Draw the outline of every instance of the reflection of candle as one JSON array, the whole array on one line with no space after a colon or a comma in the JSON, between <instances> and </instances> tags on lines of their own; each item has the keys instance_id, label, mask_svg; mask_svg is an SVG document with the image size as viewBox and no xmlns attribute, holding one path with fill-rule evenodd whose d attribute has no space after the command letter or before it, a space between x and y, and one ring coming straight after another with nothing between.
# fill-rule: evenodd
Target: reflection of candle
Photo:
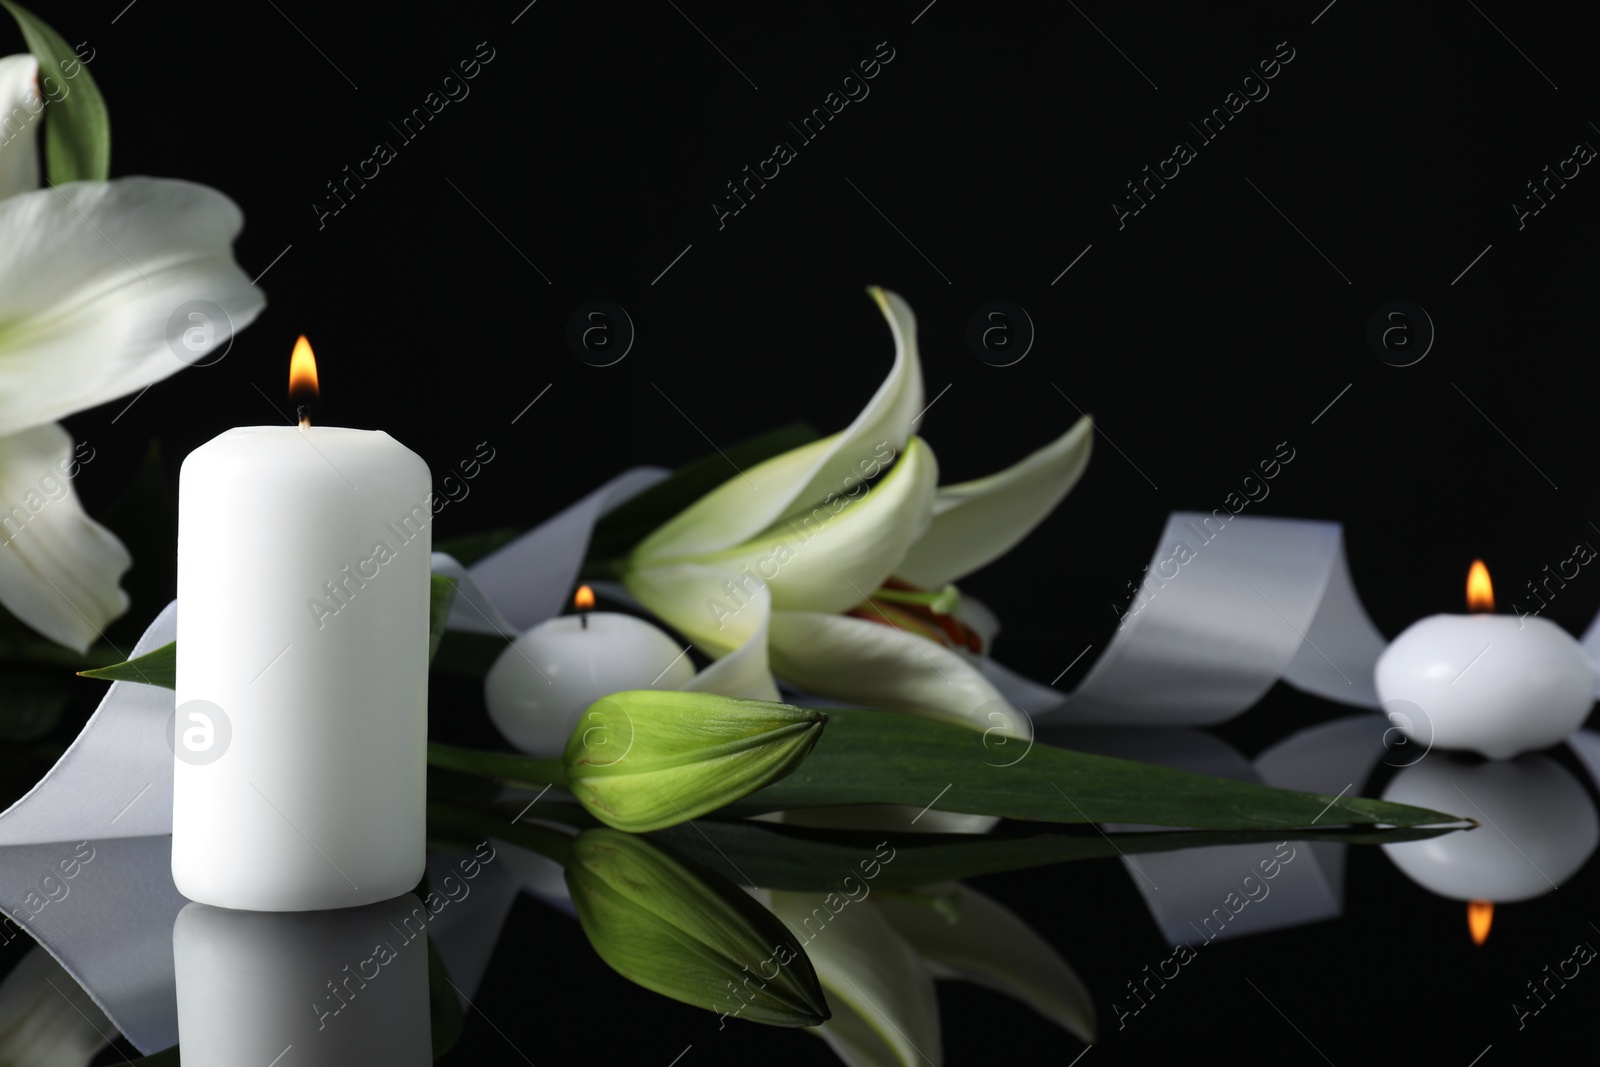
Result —
<instances>
[{"instance_id":1,"label":"reflection of candle","mask_svg":"<svg viewBox=\"0 0 1600 1067\"><path fill-rule=\"evenodd\" d=\"M392 897L415 886L423 873L431 477L424 461L383 432L304 425L232 428L194 451L183 463L180 487L175 755L172 869L178 890L191 899L223 907L279 911L355 906ZM311 354L302 337L297 361L304 371Z\"/></svg>"},{"instance_id":2,"label":"reflection of candle","mask_svg":"<svg viewBox=\"0 0 1600 1067\"><path fill-rule=\"evenodd\" d=\"M1512 761L1474 762L1444 753L1435 753L1397 773L1382 796L1387 801L1457 812L1482 822L1480 828L1421 841L1382 845L1389 859L1414 882L1441 897L1474 903L1469 917L1475 940L1487 936L1492 902L1524 901L1549 892L1581 868L1600 842L1600 820L1583 786L1569 772L1545 756L1527 755Z\"/></svg>"},{"instance_id":3,"label":"reflection of candle","mask_svg":"<svg viewBox=\"0 0 1600 1067\"><path fill-rule=\"evenodd\" d=\"M505 738L523 752L546 757L560 756L578 716L598 698L617 692L646 688L679 689L695 674L691 660L666 634L646 621L625 614L589 611L595 601L589 586L581 586L575 597L578 614L552 618L517 637L501 654L485 678L485 695L490 717Z\"/></svg>"},{"instance_id":4,"label":"reflection of candle","mask_svg":"<svg viewBox=\"0 0 1600 1067\"><path fill-rule=\"evenodd\" d=\"M1475 560L1468 581L1469 606L1477 615L1434 615L1410 626L1389 645L1376 662L1375 682L1381 701L1414 705L1408 709L1386 708L1409 738L1423 746L1473 750L1495 760L1559 743L1583 724L1595 700L1597 674L1579 645L1560 627L1540 617L1495 616L1487 568Z\"/></svg>"},{"instance_id":5,"label":"reflection of candle","mask_svg":"<svg viewBox=\"0 0 1600 1067\"><path fill-rule=\"evenodd\" d=\"M347 1067L351 1064L424 1065L432 1062L428 999L427 907L410 894L361 908L289 914L232 911L194 903L181 910L173 930L180 1046L184 1063L204 1067L290 1063L312 1067Z\"/></svg>"}]
</instances>

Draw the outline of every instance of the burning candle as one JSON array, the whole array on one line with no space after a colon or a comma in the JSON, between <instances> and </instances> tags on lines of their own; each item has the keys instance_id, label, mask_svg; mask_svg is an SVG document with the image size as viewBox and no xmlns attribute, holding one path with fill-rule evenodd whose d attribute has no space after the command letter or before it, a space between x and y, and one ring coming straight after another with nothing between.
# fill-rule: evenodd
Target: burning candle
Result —
<instances>
[{"instance_id":1,"label":"burning candle","mask_svg":"<svg viewBox=\"0 0 1600 1067\"><path fill-rule=\"evenodd\" d=\"M1493 616L1493 593L1487 569L1480 560L1473 563L1468 580L1469 615L1435 615L1415 623L1396 638L1378 658L1375 671L1376 689L1385 706L1397 701L1414 706L1419 715L1392 713L1407 738L1426 747L1473 750L1491 759L1504 759L1559 743L1581 726L1595 702L1596 672L1579 644L1557 625L1540 617Z\"/></svg>"},{"instance_id":2,"label":"burning candle","mask_svg":"<svg viewBox=\"0 0 1600 1067\"><path fill-rule=\"evenodd\" d=\"M192 900L230 909L289 911L351 907L391 898L416 886L424 867L427 646L431 537L430 472L422 460L384 432L312 425L303 406L299 425L242 427L226 431L186 457L180 477L176 704L172 870L177 889ZM317 394L315 360L303 336L292 360L291 399L309 402Z\"/></svg>"},{"instance_id":3,"label":"burning candle","mask_svg":"<svg viewBox=\"0 0 1600 1067\"><path fill-rule=\"evenodd\" d=\"M485 696L490 718L510 743L525 753L546 757L561 756L577 718L597 699L615 692L647 688L679 689L694 676L694 668L685 651L651 623L627 614L592 611L595 596L587 585L579 587L574 599L577 614L552 618L517 637L500 655L485 678Z\"/></svg>"}]
</instances>

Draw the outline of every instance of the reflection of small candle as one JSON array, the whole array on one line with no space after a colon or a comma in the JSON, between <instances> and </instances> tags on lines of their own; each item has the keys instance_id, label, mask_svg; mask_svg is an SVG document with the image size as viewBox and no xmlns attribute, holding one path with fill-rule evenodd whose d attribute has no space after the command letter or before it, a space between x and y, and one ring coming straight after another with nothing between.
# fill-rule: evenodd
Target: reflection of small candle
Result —
<instances>
[{"instance_id":1,"label":"reflection of small candle","mask_svg":"<svg viewBox=\"0 0 1600 1067\"><path fill-rule=\"evenodd\" d=\"M1375 679L1379 696L1408 738L1422 746L1474 750L1492 759L1504 759L1561 742L1582 725L1595 701L1596 672L1579 645L1560 627L1540 617L1495 616L1488 573L1481 561L1474 561L1468 582L1469 615L1437 615L1418 621L1397 637L1377 660ZM1404 711L1386 706L1397 701L1415 706Z\"/></svg>"},{"instance_id":2,"label":"reflection of small candle","mask_svg":"<svg viewBox=\"0 0 1600 1067\"><path fill-rule=\"evenodd\" d=\"M518 636L501 654L485 678L485 697L491 719L506 739L523 752L544 757L560 756L578 716L598 698L617 692L647 688L680 689L694 674L693 664L671 638L650 623L627 614L590 611L595 599L588 586L581 586L574 599L579 614L555 617Z\"/></svg>"},{"instance_id":3,"label":"reflection of small candle","mask_svg":"<svg viewBox=\"0 0 1600 1067\"><path fill-rule=\"evenodd\" d=\"M1600 841L1600 819L1582 784L1571 774L1548 757L1531 755L1514 760L1474 763L1446 753L1436 753L1398 773L1382 795L1388 801L1457 812L1483 823L1478 829L1425 840L1383 845L1387 857L1414 882L1437 895L1469 903L1469 928L1478 944L1488 935L1493 902L1516 902L1541 896L1569 878L1584 865Z\"/></svg>"}]
</instances>

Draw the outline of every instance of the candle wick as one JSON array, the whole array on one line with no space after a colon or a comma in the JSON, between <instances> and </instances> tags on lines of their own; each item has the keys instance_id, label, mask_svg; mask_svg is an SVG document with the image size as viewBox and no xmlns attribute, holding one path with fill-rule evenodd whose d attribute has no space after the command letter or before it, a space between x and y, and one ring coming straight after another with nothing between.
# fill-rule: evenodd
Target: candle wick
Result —
<instances>
[{"instance_id":1,"label":"candle wick","mask_svg":"<svg viewBox=\"0 0 1600 1067\"><path fill-rule=\"evenodd\" d=\"M298 423L301 428L309 427L311 424L309 405L303 404L297 406Z\"/></svg>"},{"instance_id":2,"label":"candle wick","mask_svg":"<svg viewBox=\"0 0 1600 1067\"><path fill-rule=\"evenodd\" d=\"M588 612L580 612L580 619L581 629L587 630Z\"/></svg>"}]
</instances>

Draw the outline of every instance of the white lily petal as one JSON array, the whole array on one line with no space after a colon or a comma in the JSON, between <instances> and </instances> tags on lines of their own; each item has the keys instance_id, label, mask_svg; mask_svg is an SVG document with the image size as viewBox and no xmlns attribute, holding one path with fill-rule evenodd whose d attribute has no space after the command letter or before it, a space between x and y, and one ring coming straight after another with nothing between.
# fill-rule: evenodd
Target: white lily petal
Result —
<instances>
[{"instance_id":1,"label":"white lily petal","mask_svg":"<svg viewBox=\"0 0 1600 1067\"><path fill-rule=\"evenodd\" d=\"M132 563L120 540L85 514L73 489L69 474L76 474L79 464L70 435L59 425L49 424L0 438L0 603L19 619L53 641L83 652L109 622L125 612L129 600L118 584Z\"/></svg>"},{"instance_id":2,"label":"white lily petal","mask_svg":"<svg viewBox=\"0 0 1600 1067\"><path fill-rule=\"evenodd\" d=\"M747 644L766 619L753 598L764 589L754 578L741 584L733 580L739 576L717 566L686 562L639 567L626 572L625 588L645 608L678 631L709 655L720 658Z\"/></svg>"},{"instance_id":3,"label":"white lily petal","mask_svg":"<svg viewBox=\"0 0 1600 1067\"><path fill-rule=\"evenodd\" d=\"M769 666L767 650L768 618L770 614L770 596L765 588L756 591L748 610L759 613L759 624L745 642L732 652L715 661L683 685L685 690L711 693L736 698L779 702L781 697Z\"/></svg>"},{"instance_id":4,"label":"white lily petal","mask_svg":"<svg viewBox=\"0 0 1600 1067\"><path fill-rule=\"evenodd\" d=\"M926 529L937 481L937 463L930 448L919 438L911 439L900 461L878 485L853 499L840 497L836 512L826 505L778 525L745 545L714 556L713 563L736 574L753 573L768 582L774 610L839 612L861 603L889 577L911 543Z\"/></svg>"},{"instance_id":5,"label":"white lily petal","mask_svg":"<svg viewBox=\"0 0 1600 1067\"><path fill-rule=\"evenodd\" d=\"M1007 552L1037 526L1061 501L1085 471L1092 448L1092 422L1086 415L1061 437L1007 469L975 481L940 488L935 504L933 521L925 535L910 550L895 575L924 588L935 588L970 574Z\"/></svg>"},{"instance_id":6,"label":"white lily petal","mask_svg":"<svg viewBox=\"0 0 1600 1067\"><path fill-rule=\"evenodd\" d=\"M763 462L726 482L652 533L636 550L635 558L670 558L719 551L744 542L788 515L802 513L825 499L852 491L863 477L870 478L889 463L913 433L923 405L922 375L916 347L914 317L900 296L875 288L869 290L889 324L896 348L893 368L865 409L846 430Z\"/></svg>"},{"instance_id":7,"label":"white lily petal","mask_svg":"<svg viewBox=\"0 0 1600 1067\"><path fill-rule=\"evenodd\" d=\"M1096 1041L1096 1015L1093 1000L1079 976L1045 940L1016 914L992 899L962 884L953 883L921 889L914 895L884 895L877 900L881 912L901 936L930 964L936 977L956 977L979 984L1022 1001L1085 1042ZM933 900L942 897L941 907L935 907Z\"/></svg>"},{"instance_id":8,"label":"white lily petal","mask_svg":"<svg viewBox=\"0 0 1600 1067\"><path fill-rule=\"evenodd\" d=\"M231 243L243 225L238 205L214 189L181 181L130 176L109 183L74 182L0 199L0 435L36 426L138 390L192 364L254 319L264 305L264 297L232 259Z\"/></svg>"},{"instance_id":9,"label":"white lily petal","mask_svg":"<svg viewBox=\"0 0 1600 1067\"><path fill-rule=\"evenodd\" d=\"M70 974L43 948L35 944L0 983L0 1064L48 1064L54 1067L87 1067L106 1043L106 1036L116 1032L106 1015Z\"/></svg>"},{"instance_id":10,"label":"white lily petal","mask_svg":"<svg viewBox=\"0 0 1600 1067\"><path fill-rule=\"evenodd\" d=\"M876 487L852 500L842 498L837 513L824 506L813 515L770 529L751 541L718 554L689 561L662 561L634 558L624 576L625 585L640 602L717 657L745 644L766 616L755 604L756 593L769 592L773 610L843 611L863 601L888 577L911 541L925 528L936 484L937 463L925 442L913 437L900 461Z\"/></svg>"},{"instance_id":11,"label":"white lily petal","mask_svg":"<svg viewBox=\"0 0 1600 1067\"><path fill-rule=\"evenodd\" d=\"M962 724L984 732L984 746L992 751L986 760L1000 765L1012 759L999 744L1002 737L1028 738L1032 725L969 663L959 655L930 640L884 624L844 615L775 611L769 625L769 653L775 674L818 696L862 706L905 712Z\"/></svg>"},{"instance_id":12,"label":"white lily petal","mask_svg":"<svg viewBox=\"0 0 1600 1067\"><path fill-rule=\"evenodd\" d=\"M0 199L39 188L39 176L37 138L46 102L37 89L37 60L29 53L0 57Z\"/></svg>"},{"instance_id":13,"label":"white lily petal","mask_svg":"<svg viewBox=\"0 0 1600 1067\"><path fill-rule=\"evenodd\" d=\"M944 1062L933 978L919 956L894 930L866 896L854 900L839 893L822 894L773 891L769 907L789 927L812 962L824 991L833 1018L816 1030L847 1063L884 1067L938 1067Z\"/></svg>"}]
</instances>

